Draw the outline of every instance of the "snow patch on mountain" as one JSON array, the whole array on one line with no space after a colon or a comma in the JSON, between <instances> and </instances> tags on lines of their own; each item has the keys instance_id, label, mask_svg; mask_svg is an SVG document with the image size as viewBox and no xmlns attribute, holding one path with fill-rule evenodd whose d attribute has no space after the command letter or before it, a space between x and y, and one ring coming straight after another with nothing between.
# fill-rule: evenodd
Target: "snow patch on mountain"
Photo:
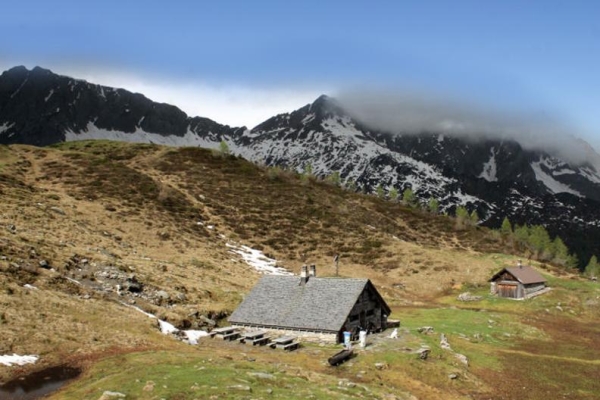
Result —
<instances>
[{"instance_id":1,"label":"snow patch on mountain","mask_svg":"<svg viewBox=\"0 0 600 400\"><path fill-rule=\"evenodd\" d=\"M548 189L551 192L555 194L558 193L569 193L579 197L583 197L580 193L572 189L568 186L556 180L549 174L543 170L542 166L548 167L552 165L547 160L542 158L540 161L531 163L532 168L535 173L537 180L542 182Z\"/></svg>"},{"instance_id":2,"label":"snow patch on mountain","mask_svg":"<svg viewBox=\"0 0 600 400\"><path fill-rule=\"evenodd\" d=\"M553 176L567 175L576 174L577 172L569 168L565 168L560 170L554 171L552 173Z\"/></svg>"},{"instance_id":3,"label":"snow patch on mountain","mask_svg":"<svg viewBox=\"0 0 600 400\"><path fill-rule=\"evenodd\" d=\"M130 133L114 130L110 130L99 128L92 122L88 122L87 127L80 132L76 132L69 130L65 131L65 141L94 140L100 139L120 141L134 143L151 143L172 146L184 146L212 148L218 147L218 143L200 136L196 133L188 129L185 135L181 136L172 135L166 136L145 131L138 127L135 132Z\"/></svg>"},{"instance_id":4,"label":"snow patch on mountain","mask_svg":"<svg viewBox=\"0 0 600 400\"><path fill-rule=\"evenodd\" d=\"M0 125L0 134L2 134L10 129L14 126L14 123L4 122L4 123Z\"/></svg>"},{"instance_id":5,"label":"snow patch on mountain","mask_svg":"<svg viewBox=\"0 0 600 400\"><path fill-rule=\"evenodd\" d=\"M51 89L48 95L44 98L44 102L46 102L51 98L54 93L54 89Z\"/></svg>"},{"instance_id":6,"label":"snow patch on mountain","mask_svg":"<svg viewBox=\"0 0 600 400\"><path fill-rule=\"evenodd\" d=\"M580 174L590 181L594 183L600 184L600 176L596 171L592 169L587 167L584 167L579 169Z\"/></svg>"},{"instance_id":7,"label":"snow patch on mountain","mask_svg":"<svg viewBox=\"0 0 600 400\"><path fill-rule=\"evenodd\" d=\"M491 149L491 155L489 160L483 166L483 170L479 177L491 182L497 181L496 172L497 174L497 167L495 157L496 156L494 146Z\"/></svg>"}]
</instances>

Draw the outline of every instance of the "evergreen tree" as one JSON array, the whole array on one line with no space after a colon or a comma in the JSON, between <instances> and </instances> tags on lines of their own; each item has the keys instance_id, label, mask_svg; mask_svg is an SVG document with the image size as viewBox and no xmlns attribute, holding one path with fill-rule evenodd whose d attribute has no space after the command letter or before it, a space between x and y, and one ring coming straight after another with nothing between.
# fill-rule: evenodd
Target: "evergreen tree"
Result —
<instances>
[{"instance_id":1,"label":"evergreen tree","mask_svg":"<svg viewBox=\"0 0 600 400\"><path fill-rule=\"evenodd\" d=\"M220 143L219 147L219 151L221 155L225 156L230 155L230 150L229 146L226 141L222 140Z\"/></svg>"},{"instance_id":2,"label":"evergreen tree","mask_svg":"<svg viewBox=\"0 0 600 400\"><path fill-rule=\"evenodd\" d=\"M457 228L463 228L469 220L469 214L467 209L463 206L458 206L455 211L456 223Z\"/></svg>"},{"instance_id":3,"label":"evergreen tree","mask_svg":"<svg viewBox=\"0 0 600 400\"><path fill-rule=\"evenodd\" d=\"M341 182L340 174L337 170L327 177L327 181L336 186L339 186Z\"/></svg>"},{"instance_id":4,"label":"evergreen tree","mask_svg":"<svg viewBox=\"0 0 600 400\"><path fill-rule=\"evenodd\" d=\"M378 197L383 199L385 196L385 192L383 186L380 184L379 184L376 189L377 198Z\"/></svg>"},{"instance_id":5,"label":"evergreen tree","mask_svg":"<svg viewBox=\"0 0 600 400\"><path fill-rule=\"evenodd\" d=\"M476 210L473 210L469 217L470 219L470 223L474 226L476 226L479 222L479 218L478 214Z\"/></svg>"},{"instance_id":6,"label":"evergreen tree","mask_svg":"<svg viewBox=\"0 0 600 400\"><path fill-rule=\"evenodd\" d=\"M399 192L398 194L398 190L394 187L392 187L392 188L389 192L389 197L392 202L396 202L398 198Z\"/></svg>"},{"instance_id":7,"label":"evergreen tree","mask_svg":"<svg viewBox=\"0 0 600 400\"><path fill-rule=\"evenodd\" d=\"M439 211L439 202L433 197L429 199L428 205L428 209L430 213L437 214Z\"/></svg>"},{"instance_id":8,"label":"evergreen tree","mask_svg":"<svg viewBox=\"0 0 600 400\"><path fill-rule=\"evenodd\" d=\"M506 216L503 221L501 226L500 231L503 235L507 236L511 234L512 234L512 226L508 218Z\"/></svg>"},{"instance_id":9,"label":"evergreen tree","mask_svg":"<svg viewBox=\"0 0 600 400\"><path fill-rule=\"evenodd\" d=\"M553 262L559 265L566 266L570 259L569 249L567 247L559 236L556 236L552 244Z\"/></svg>"},{"instance_id":10,"label":"evergreen tree","mask_svg":"<svg viewBox=\"0 0 600 400\"><path fill-rule=\"evenodd\" d=\"M597 277L600 273L600 264L598 263L597 256L593 255L585 268L584 273L591 278L593 278Z\"/></svg>"},{"instance_id":11,"label":"evergreen tree","mask_svg":"<svg viewBox=\"0 0 600 400\"><path fill-rule=\"evenodd\" d=\"M514 235L517 242L522 246L527 245L529 237L529 228L525 225L522 226L516 225L514 231Z\"/></svg>"},{"instance_id":12,"label":"evergreen tree","mask_svg":"<svg viewBox=\"0 0 600 400\"><path fill-rule=\"evenodd\" d=\"M310 163L306 163L304 167L304 172L303 170L304 175L308 176L309 177L313 175L313 168L311 164Z\"/></svg>"},{"instance_id":13,"label":"evergreen tree","mask_svg":"<svg viewBox=\"0 0 600 400\"><path fill-rule=\"evenodd\" d=\"M406 205L411 207L415 207L417 205L416 201L416 197L414 193L411 188L408 188L404 190L402 198L402 202Z\"/></svg>"},{"instance_id":14,"label":"evergreen tree","mask_svg":"<svg viewBox=\"0 0 600 400\"><path fill-rule=\"evenodd\" d=\"M540 225L535 225L530 228L529 234L528 243L537 256L538 259L544 259L546 260L552 257L552 250L551 246L552 242L546 228Z\"/></svg>"}]
</instances>

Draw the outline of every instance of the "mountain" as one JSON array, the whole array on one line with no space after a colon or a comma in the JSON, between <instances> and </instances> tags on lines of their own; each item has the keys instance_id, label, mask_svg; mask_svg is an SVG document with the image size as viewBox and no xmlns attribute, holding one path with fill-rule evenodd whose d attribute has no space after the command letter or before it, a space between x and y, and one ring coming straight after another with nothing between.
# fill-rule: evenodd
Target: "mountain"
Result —
<instances>
[{"instance_id":1,"label":"mountain","mask_svg":"<svg viewBox=\"0 0 600 400\"><path fill-rule=\"evenodd\" d=\"M248 159L273 165L283 165L298 170L310 163L316 175L328 175L338 170L343 181L353 180L358 187L370 193L380 184L388 191L393 187L400 191L410 187L424 203L431 197L438 199L443 210L452 211L458 205L466 206L470 210L476 210L484 225L498 227L506 216L515 224L544 225L553 236L558 235L576 252L582 261L587 262L591 254L599 253L600 221L600 174L595 163L576 165L547 152L525 149L515 140L467 140L438 133L404 134L372 131L348 115L334 99L323 95L313 103L288 114L281 114L266 121L236 140L237 150Z\"/></svg>"},{"instance_id":2,"label":"mountain","mask_svg":"<svg viewBox=\"0 0 600 400\"><path fill-rule=\"evenodd\" d=\"M232 134L237 129L219 124L209 119L197 117L191 118L175 106L153 102L142 95L124 90L89 83L85 81L55 74L48 70L38 67L29 70L21 66L5 71L0 77L0 143L6 144L21 143L42 146L65 141L100 138L125 141L146 142L179 146L206 146L207 142L220 142L222 136Z\"/></svg>"},{"instance_id":3,"label":"mountain","mask_svg":"<svg viewBox=\"0 0 600 400\"><path fill-rule=\"evenodd\" d=\"M0 75L0 144L21 143L40 145L84 139L102 139L215 148L225 140L233 153L262 164L283 166L300 172L310 163L314 174L324 177L338 171L343 182L354 182L357 188L371 193L380 185L388 192L392 187L401 192L410 187L423 203L434 197L444 212L452 213L459 204L477 212L484 226L498 227L505 216L515 224L544 225L552 236L559 235L579 257L581 263L586 263L592 254L600 254L600 157L588 146L588 163L576 164L544 151L527 149L514 140L469 140L436 132L413 134L372 130L349 115L335 99L325 96L295 111L275 116L250 130L222 125L205 118L191 118L174 106L156 103L140 95L65 77L37 67L30 71L23 67L16 67Z\"/></svg>"}]
</instances>

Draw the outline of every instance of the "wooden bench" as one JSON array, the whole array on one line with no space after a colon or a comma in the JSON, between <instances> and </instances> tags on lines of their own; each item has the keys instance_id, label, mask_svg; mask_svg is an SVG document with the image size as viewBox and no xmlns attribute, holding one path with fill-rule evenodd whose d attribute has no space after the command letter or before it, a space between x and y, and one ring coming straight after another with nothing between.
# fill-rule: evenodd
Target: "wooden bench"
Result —
<instances>
[{"instance_id":1,"label":"wooden bench","mask_svg":"<svg viewBox=\"0 0 600 400\"><path fill-rule=\"evenodd\" d=\"M284 345L282 345L283 350L286 351L292 351L298 348L299 344L299 342L291 342L291 343Z\"/></svg>"},{"instance_id":2,"label":"wooden bench","mask_svg":"<svg viewBox=\"0 0 600 400\"><path fill-rule=\"evenodd\" d=\"M258 344L259 345L263 345L267 344L270 340L270 338L269 336L265 336L253 340L251 341L253 345L253 346Z\"/></svg>"},{"instance_id":3,"label":"wooden bench","mask_svg":"<svg viewBox=\"0 0 600 400\"><path fill-rule=\"evenodd\" d=\"M212 339L216 336L222 337L230 334L233 333L237 332L236 328L230 326L230 327L217 328L212 330L209 334Z\"/></svg>"},{"instance_id":4,"label":"wooden bench","mask_svg":"<svg viewBox=\"0 0 600 400\"><path fill-rule=\"evenodd\" d=\"M229 334L222 335L222 339L225 340L229 340L229 341L237 339L240 335L240 333L238 332L230 332L232 333L227 333Z\"/></svg>"}]
</instances>

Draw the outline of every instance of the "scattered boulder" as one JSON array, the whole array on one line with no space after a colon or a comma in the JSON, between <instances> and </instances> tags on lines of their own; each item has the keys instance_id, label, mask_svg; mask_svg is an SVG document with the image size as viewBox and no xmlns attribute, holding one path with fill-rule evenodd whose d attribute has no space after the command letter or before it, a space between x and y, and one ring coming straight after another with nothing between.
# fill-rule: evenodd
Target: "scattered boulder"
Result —
<instances>
[{"instance_id":1,"label":"scattered boulder","mask_svg":"<svg viewBox=\"0 0 600 400\"><path fill-rule=\"evenodd\" d=\"M206 324L210 326L216 326L216 321L207 317L203 315L200 315L199 319L202 321Z\"/></svg>"},{"instance_id":2,"label":"scattered boulder","mask_svg":"<svg viewBox=\"0 0 600 400\"><path fill-rule=\"evenodd\" d=\"M52 207L50 207L49 210L53 212L64 216L65 215L66 215L65 211L58 207L54 206Z\"/></svg>"},{"instance_id":3,"label":"scattered boulder","mask_svg":"<svg viewBox=\"0 0 600 400\"><path fill-rule=\"evenodd\" d=\"M425 326L417 329L418 332L422 334L431 334L434 332L434 328L430 326Z\"/></svg>"},{"instance_id":4,"label":"scattered boulder","mask_svg":"<svg viewBox=\"0 0 600 400\"><path fill-rule=\"evenodd\" d=\"M379 362L380 363L375 363L375 367L377 370L381 370L389 368L387 363L383 363Z\"/></svg>"},{"instance_id":5,"label":"scattered boulder","mask_svg":"<svg viewBox=\"0 0 600 400\"><path fill-rule=\"evenodd\" d=\"M126 398L126 395L122 393L118 392L109 391L105 391L102 395L98 400L108 400L120 398Z\"/></svg>"},{"instance_id":6,"label":"scattered boulder","mask_svg":"<svg viewBox=\"0 0 600 400\"><path fill-rule=\"evenodd\" d=\"M249 375L260 379L273 380L275 379L275 376L271 374L262 372L248 372L247 374Z\"/></svg>"},{"instance_id":7,"label":"scattered boulder","mask_svg":"<svg viewBox=\"0 0 600 400\"><path fill-rule=\"evenodd\" d=\"M232 390L245 391L250 392L252 391L251 386L238 384L239 385L231 385L227 387L228 389Z\"/></svg>"},{"instance_id":8,"label":"scattered boulder","mask_svg":"<svg viewBox=\"0 0 600 400\"><path fill-rule=\"evenodd\" d=\"M446 335L442 333L440 337L440 346L442 349L452 351L451 346L450 346L448 341Z\"/></svg>"},{"instance_id":9,"label":"scattered boulder","mask_svg":"<svg viewBox=\"0 0 600 400\"><path fill-rule=\"evenodd\" d=\"M40 267L45 269L49 269L51 268L48 262L46 261L48 260L42 260L38 262Z\"/></svg>"},{"instance_id":10,"label":"scattered boulder","mask_svg":"<svg viewBox=\"0 0 600 400\"><path fill-rule=\"evenodd\" d=\"M144 387L143 386L143 391L146 392L152 392L154 389L155 383L152 381L147 381Z\"/></svg>"},{"instance_id":11,"label":"scattered boulder","mask_svg":"<svg viewBox=\"0 0 600 400\"><path fill-rule=\"evenodd\" d=\"M431 351L429 348L422 348L417 351L418 356L419 355L420 360L426 360L428 357Z\"/></svg>"},{"instance_id":12,"label":"scattered boulder","mask_svg":"<svg viewBox=\"0 0 600 400\"><path fill-rule=\"evenodd\" d=\"M465 355L457 353L456 352L455 356L461 363L467 366L469 365L468 359Z\"/></svg>"},{"instance_id":13,"label":"scattered boulder","mask_svg":"<svg viewBox=\"0 0 600 400\"><path fill-rule=\"evenodd\" d=\"M448 377L450 380L454 380L458 378L458 374L454 373L452 373L448 375Z\"/></svg>"},{"instance_id":14,"label":"scattered boulder","mask_svg":"<svg viewBox=\"0 0 600 400\"><path fill-rule=\"evenodd\" d=\"M474 301L478 301L482 300L483 297L481 296L474 296L469 292L466 292L462 293L456 298L460 301L467 302Z\"/></svg>"},{"instance_id":15,"label":"scattered boulder","mask_svg":"<svg viewBox=\"0 0 600 400\"><path fill-rule=\"evenodd\" d=\"M155 297L159 300L164 301L168 301L170 298L169 294L165 291L164 290L160 290L155 293Z\"/></svg>"}]
</instances>

